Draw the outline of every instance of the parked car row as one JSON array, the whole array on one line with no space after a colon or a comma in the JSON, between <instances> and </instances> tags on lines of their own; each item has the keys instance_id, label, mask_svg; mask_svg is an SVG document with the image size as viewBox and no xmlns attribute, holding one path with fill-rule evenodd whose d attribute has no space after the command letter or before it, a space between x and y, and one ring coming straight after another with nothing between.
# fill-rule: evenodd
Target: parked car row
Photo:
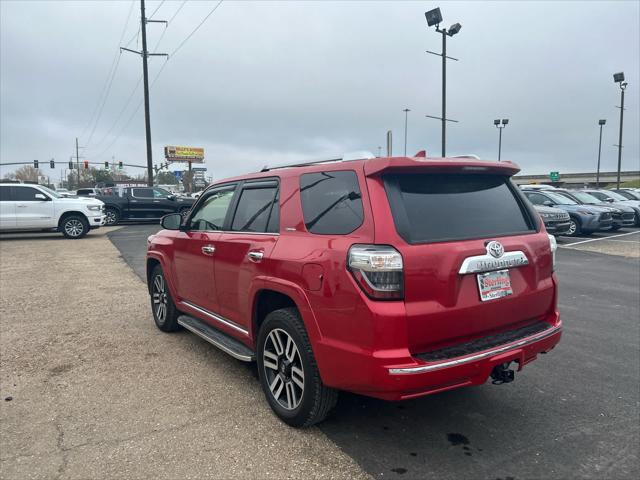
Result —
<instances>
[{"instance_id":1,"label":"parked car row","mask_svg":"<svg viewBox=\"0 0 640 480\"><path fill-rule=\"evenodd\" d=\"M562 189L546 186L520 186L525 195L539 212L549 232L555 235L565 235L572 236L591 233L604 230L617 230L623 227L629 227L640 226L640 200L636 198L637 193L631 189L622 189L616 191L597 189L572 190ZM548 209L553 207L554 211Z\"/></svg>"},{"instance_id":2,"label":"parked car row","mask_svg":"<svg viewBox=\"0 0 640 480\"><path fill-rule=\"evenodd\" d=\"M98 228L104 224L105 216L104 203L94 198L65 197L43 185L12 183L0 183L0 231L4 232L23 231L58 231L68 238L77 239L84 237L90 230Z\"/></svg>"}]
</instances>

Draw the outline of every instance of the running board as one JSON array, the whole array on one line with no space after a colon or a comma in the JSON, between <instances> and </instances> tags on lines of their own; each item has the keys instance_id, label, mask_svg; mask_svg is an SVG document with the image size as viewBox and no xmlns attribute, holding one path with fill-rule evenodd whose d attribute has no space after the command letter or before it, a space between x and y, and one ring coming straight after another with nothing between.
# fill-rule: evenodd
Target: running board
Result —
<instances>
[{"instance_id":1,"label":"running board","mask_svg":"<svg viewBox=\"0 0 640 480\"><path fill-rule=\"evenodd\" d=\"M251 362L255 360L255 353L244 344L228 335L198 319L187 315L180 315L177 320L179 324L188 330L197 335L226 353L239 360L247 362Z\"/></svg>"}]
</instances>

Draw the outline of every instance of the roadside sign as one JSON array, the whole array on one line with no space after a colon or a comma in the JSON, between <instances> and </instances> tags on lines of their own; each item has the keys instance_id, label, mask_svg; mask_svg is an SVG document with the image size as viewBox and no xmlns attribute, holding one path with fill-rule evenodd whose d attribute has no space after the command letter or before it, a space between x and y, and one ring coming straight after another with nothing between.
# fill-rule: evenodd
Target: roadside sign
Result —
<instances>
[{"instance_id":1,"label":"roadside sign","mask_svg":"<svg viewBox=\"0 0 640 480\"><path fill-rule=\"evenodd\" d=\"M180 181L182 178L183 171L175 171L174 174L177 180Z\"/></svg>"},{"instance_id":2,"label":"roadside sign","mask_svg":"<svg viewBox=\"0 0 640 480\"><path fill-rule=\"evenodd\" d=\"M549 175L550 179L552 182L556 182L559 181L560 175L558 171L551 171Z\"/></svg>"},{"instance_id":3,"label":"roadside sign","mask_svg":"<svg viewBox=\"0 0 640 480\"><path fill-rule=\"evenodd\" d=\"M196 147L174 146L165 146L165 159L170 162L182 162L203 163L204 157L204 148Z\"/></svg>"}]
</instances>

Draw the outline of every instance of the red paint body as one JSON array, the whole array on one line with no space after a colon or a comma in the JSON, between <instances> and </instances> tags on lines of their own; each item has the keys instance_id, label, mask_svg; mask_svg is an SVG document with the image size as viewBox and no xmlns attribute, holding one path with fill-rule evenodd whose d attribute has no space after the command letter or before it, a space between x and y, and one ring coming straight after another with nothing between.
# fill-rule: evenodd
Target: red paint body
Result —
<instances>
[{"instance_id":1,"label":"red paint body","mask_svg":"<svg viewBox=\"0 0 640 480\"><path fill-rule=\"evenodd\" d=\"M510 162L484 162L467 159L379 158L274 170L221 181L217 185L232 181L259 178L278 178L280 183L280 234L260 234L224 232L212 233L163 230L150 239L148 259L160 262L179 310L207 322L254 349L257 336L257 300L261 291L270 290L286 295L295 303L304 321L323 382L331 387L390 400L405 399L458 387L484 383L496 365L517 359L520 368L536 358L537 354L551 350L560 340L561 329L539 341L476 361L424 373L393 375L388 369L429 364L412 355L498 333L542 320L555 327L561 324L557 306L557 280L553 273L549 239L541 223L535 233L498 238L506 251L521 250L529 259L528 265L510 269L513 295L495 301L480 302L475 275L457 274L465 257L485 254L485 239L409 245L397 233L380 174L388 171L429 173L456 172L467 167L510 177L520 169ZM307 232L303 219L299 178L302 173L349 170L357 172L364 209L364 223L349 235L318 235ZM347 253L352 244L377 244L393 246L402 254L404 266L404 299L391 301L372 300L365 295L347 267ZM204 317L185 300L231 320L248 333ZM247 257L249 249L264 252L262 263L252 263ZM205 243L216 247L215 256L203 256L199 251Z\"/></svg>"}]
</instances>

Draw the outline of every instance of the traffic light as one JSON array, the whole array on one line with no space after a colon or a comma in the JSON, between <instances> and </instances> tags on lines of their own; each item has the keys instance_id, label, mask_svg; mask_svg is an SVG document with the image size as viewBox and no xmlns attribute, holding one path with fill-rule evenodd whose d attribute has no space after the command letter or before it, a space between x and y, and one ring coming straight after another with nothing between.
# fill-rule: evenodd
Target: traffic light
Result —
<instances>
[{"instance_id":1,"label":"traffic light","mask_svg":"<svg viewBox=\"0 0 640 480\"><path fill-rule=\"evenodd\" d=\"M52 158L50 161L50 167L51 169L55 168L55 162Z\"/></svg>"},{"instance_id":2,"label":"traffic light","mask_svg":"<svg viewBox=\"0 0 640 480\"><path fill-rule=\"evenodd\" d=\"M84 169L88 169L89 167L89 162L88 160L84 160L83 162L84 166Z\"/></svg>"},{"instance_id":3,"label":"traffic light","mask_svg":"<svg viewBox=\"0 0 640 480\"><path fill-rule=\"evenodd\" d=\"M120 161L118 163L118 169L122 170L123 168L123 163L124 162Z\"/></svg>"},{"instance_id":4,"label":"traffic light","mask_svg":"<svg viewBox=\"0 0 640 480\"><path fill-rule=\"evenodd\" d=\"M109 170L109 162L107 161L104 162L105 168L105 170Z\"/></svg>"},{"instance_id":5,"label":"traffic light","mask_svg":"<svg viewBox=\"0 0 640 480\"><path fill-rule=\"evenodd\" d=\"M38 169L39 167L39 162L38 160L34 160L33 163L35 169Z\"/></svg>"}]
</instances>

